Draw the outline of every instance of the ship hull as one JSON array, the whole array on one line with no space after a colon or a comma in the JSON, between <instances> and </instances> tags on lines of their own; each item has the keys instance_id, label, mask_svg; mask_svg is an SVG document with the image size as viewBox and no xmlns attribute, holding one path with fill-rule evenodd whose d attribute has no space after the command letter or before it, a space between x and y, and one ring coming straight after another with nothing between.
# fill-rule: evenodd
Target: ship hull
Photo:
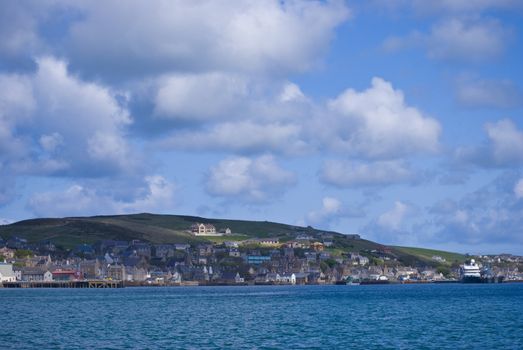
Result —
<instances>
[{"instance_id":1,"label":"ship hull","mask_svg":"<svg viewBox=\"0 0 523 350\"><path fill-rule=\"evenodd\" d=\"M461 280L462 283L484 283L481 277L471 276L463 276Z\"/></svg>"},{"instance_id":2,"label":"ship hull","mask_svg":"<svg viewBox=\"0 0 523 350\"><path fill-rule=\"evenodd\" d=\"M480 277L470 276L466 276L461 279L462 284L463 283L502 283L503 281L503 277Z\"/></svg>"}]
</instances>

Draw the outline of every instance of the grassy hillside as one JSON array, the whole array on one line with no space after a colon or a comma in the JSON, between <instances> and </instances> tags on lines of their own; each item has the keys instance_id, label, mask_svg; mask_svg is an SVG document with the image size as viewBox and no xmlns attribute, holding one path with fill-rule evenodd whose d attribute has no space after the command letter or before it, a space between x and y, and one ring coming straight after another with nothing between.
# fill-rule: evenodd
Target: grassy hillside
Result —
<instances>
[{"instance_id":1,"label":"grassy hillside","mask_svg":"<svg viewBox=\"0 0 523 350\"><path fill-rule=\"evenodd\" d=\"M293 239L299 234L304 233L314 236L327 232L308 227L301 227L265 221L253 221L222 219L213 219L190 216L143 214L129 215L39 219L25 220L10 225L0 226L0 236L6 240L13 236L25 237L31 243L49 240L58 245L68 249L82 243L92 243L104 239L123 240L128 241L136 239L153 243L196 243L213 242L218 243L227 240L242 240L250 238L277 237L283 242ZM390 247L389 257L398 259L404 265L429 265L436 266L440 264L431 259L433 255L438 255L446 259L449 265L455 261L461 262L465 260L465 256L453 253L419 248L395 247ZM363 239L350 239L340 233L328 232L333 236L334 246L331 251L337 255L346 252L367 252L369 257L373 256L371 251L383 251L384 246L375 242ZM194 237L188 231L194 222L212 223L219 230L229 227L234 235L226 237Z\"/></svg>"},{"instance_id":2,"label":"grassy hillside","mask_svg":"<svg viewBox=\"0 0 523 350\"><path fill-rule=\"evenodd\" d=\"M104 216L52 219L35 219L21 221L10 225L0 226L0 236L7 240L13 236L19 236L28 239L30 243L46 240L50 240L65 247L70 247L82 243L92 243L101 239L129 240L137 239L154 243L187 243L207 242L206 238L192 236L187 231L194 222L212 223L218 229L229 227L235 236L242 236L246 238L259 237L271 237L292 238L299 232L307 231L314 235L323 231L264 221L252 221L217 219L210 219L199 217L171 215L136 214L134 215Z\"/></svg>"},{"instance_id":3,"label":"grassy hillside","mask_svg":"<svg viewBox=\"0 0 523 350\"><path fill-rule=\"evenodd\" d=\"M429 262L434 261L432 258L434 256L440 256L446 260L445 264L450 265L455 262L459 263L463 263L467 258L465 255L457 253L443 251L430 249L421 248L405 247L392 247L398 251L416 257L421 260Z\"/></svg>"}]
</instances>

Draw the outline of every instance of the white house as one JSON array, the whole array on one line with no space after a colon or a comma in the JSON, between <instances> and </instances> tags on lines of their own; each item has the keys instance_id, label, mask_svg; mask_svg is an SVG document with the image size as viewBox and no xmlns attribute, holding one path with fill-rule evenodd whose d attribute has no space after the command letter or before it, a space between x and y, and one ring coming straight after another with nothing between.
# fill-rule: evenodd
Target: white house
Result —
<instances>
[{"instance_id":1,"label":"white house","mask_svg":"<svg viewBox=\"0 0 523 350\"><path fill-rule=\"evenodd\" d=\"M198 236L223 236L224 234L225 233L217 232L215 226L211 224L196 223L191 226L191 231L193 235Z\"/></svg>"},{"instance_id":2,"label":"white house","mask_svg":"<svg viewBox=\"0 0 523 350\"><path fill-rule=\"evenodd\" d=\"M52 272L44 268L34 267L22 267L18 268L14 271L16 280L23 281L45 281L43 282L53 281L53 277Z\"/></svg>"},{"instance_id":3,"label":"white house","mask_svg":"<svg viewBox=\"0 0 523 350\"><path fill-rule=\"evenodd\" d=\"M0 263L0 282L15 282L16 278L11 264L4 263Z\"/></svg>"},{"instance_id":4,"label":"white house","mask_svg":"<svg viewBox=\"0 0 523 350\"><path fill-rule=\"evenodd\" d=\"M296 285L296 276L294 273L290 274L284 273L286 274L280 275L280 283Z\"/></svg>"}]
</instances>

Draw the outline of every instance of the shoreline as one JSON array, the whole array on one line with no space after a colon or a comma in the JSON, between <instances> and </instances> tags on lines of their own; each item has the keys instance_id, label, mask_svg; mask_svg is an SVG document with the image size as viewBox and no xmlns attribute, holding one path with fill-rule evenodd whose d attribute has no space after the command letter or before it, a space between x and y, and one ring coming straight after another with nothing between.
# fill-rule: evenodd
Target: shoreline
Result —
<instances>
[{"instance_id":1,"label":"shoreline","mask_svg":"<svg viewBox=\"0 0 523 350\"><path fill-rule=\"evenodd\" d=\"M236 287L259 286L346 286L351 287L355 286L382 285L416 285L447 284L475 284L479 285L492 284L512 284L523 283L521 280L511 280L498 283L464 283L460 281L408 281L365 281L361 283L328 283L306 284L265 283L228 283L224 282L210 283L202 283L189 281L187 282L168 284L158 284L135 282L114 281L102 280L84 280L80 281L26 281L8 282L0 283L0 289L111 289L152 287L156 288L171 287Z\"/></svg>"}]
</instances>

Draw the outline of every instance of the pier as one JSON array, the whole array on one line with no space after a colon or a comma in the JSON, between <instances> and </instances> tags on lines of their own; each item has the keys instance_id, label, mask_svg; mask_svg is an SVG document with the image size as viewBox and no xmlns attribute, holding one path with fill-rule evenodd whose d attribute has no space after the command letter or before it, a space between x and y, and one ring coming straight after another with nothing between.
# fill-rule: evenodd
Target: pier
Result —
<instances>
[{"instance_id":1,"label":"pier","mask_svg":"<svg viewBox=\"0 0 523 350\"><path fill-rule=\"evenodd\" d=\"M120 280L73 280L71 281L27 281L7 282L3 282L0 286L4 288L124 288L124 283Z\"/></svg>"}]
</instances>

